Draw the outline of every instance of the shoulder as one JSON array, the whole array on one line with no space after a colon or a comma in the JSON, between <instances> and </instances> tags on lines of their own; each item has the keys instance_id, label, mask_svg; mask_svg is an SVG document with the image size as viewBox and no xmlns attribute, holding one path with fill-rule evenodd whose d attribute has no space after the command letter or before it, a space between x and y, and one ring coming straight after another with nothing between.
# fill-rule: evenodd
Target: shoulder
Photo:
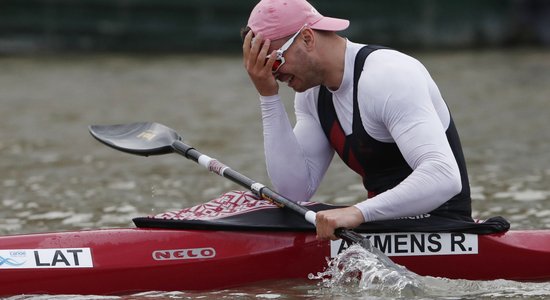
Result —
<instances>
[{"instance_id":1,"label":"shoulder","mask_svg":"<svg viewBox=\"0 0 550 300\"><path fill-rule=\"evenodd\" d=\"M377 81L386 80L393 83L400 79L414 77L423 77L426 70L423 64L413 57L396 50L386 49L382 49L373 52L366 61L363 67L362 77Z\"/></svg>"},{"instance_id":2,"label":"shoulder","mask_svg":"<svg viewBox=\"0 0 550 300\"><path fill-rule=\"evenodd\" d=\"M430 101L429 86L429 80L430 76L424 66L416 59L399 51L386 49L382 49L373 52L367 59L363 67L363 71L359 83L359 94L361 98L369 100L362 103L363 108L371 112L373 118L380 120L386 120L388 116L398 113L403 114L408 114L412 110L416 110L418 105L428 105Z\"/></svg>"},{"instance_id":3,"label":"shoulder","mask_svg":"<svg viewBox=\"0 0 550 300\"><path fill-rule=\"evenodd\" d=\"M376 99L380 98L385 100L392 99L402 99L407 98L406 95L419 89L423 89L427 86L427 82L429 75L425 67L416 59L408 55L395 50L385 49L381 49L372 53L365 62L359 84L359 89L366 93L372 98Z\"/></svg>"}]
</instances>

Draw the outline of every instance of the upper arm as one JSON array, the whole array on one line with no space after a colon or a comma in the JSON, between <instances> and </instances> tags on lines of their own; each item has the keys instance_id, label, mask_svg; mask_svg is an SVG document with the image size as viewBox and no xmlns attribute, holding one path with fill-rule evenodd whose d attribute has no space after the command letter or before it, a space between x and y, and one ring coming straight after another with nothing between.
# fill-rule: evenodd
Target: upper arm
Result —
<instances>
[{"instance_id":1,"label":"upper arm","mask_svg":"<svg viewBox=\"0 0 550 300\"><path fill-rule=\"evenodd\" d=\"M367 70L363 75L359 84L361 93L365 100L363 105L369 116L364 123L366 130L375 138L385 142L395 142L409 165L414 169L431 157L437 156L441 159L449 159L454 161L454 157L446 136L446 128L440 112L436 110L430 88L431 83L421 67L413 59L403 62L390 62Z\"/></svg>"}]
</instances>

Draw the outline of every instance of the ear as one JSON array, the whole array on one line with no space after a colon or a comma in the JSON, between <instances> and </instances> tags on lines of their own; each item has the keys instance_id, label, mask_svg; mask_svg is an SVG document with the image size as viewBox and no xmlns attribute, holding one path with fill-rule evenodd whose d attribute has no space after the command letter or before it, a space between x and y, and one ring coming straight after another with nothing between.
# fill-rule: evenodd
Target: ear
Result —
<instances>
[{"instance_id":1,"label":"ear","mask_svg":"<svg viewBox=\"0 0 550 300\"><path fill-rule=\"evenodd\" d=\"M304 28L302 32L302 37L306 50L310 51L314 49L316 40L314 39L316 38L314 30L313 30L310 28Z\"/></svg>"}]
</instances>

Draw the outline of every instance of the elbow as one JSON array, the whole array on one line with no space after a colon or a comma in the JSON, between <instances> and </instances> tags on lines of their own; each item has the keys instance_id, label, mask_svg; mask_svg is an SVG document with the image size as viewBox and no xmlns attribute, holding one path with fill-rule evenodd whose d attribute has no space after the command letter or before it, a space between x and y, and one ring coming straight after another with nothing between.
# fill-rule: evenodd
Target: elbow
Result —
<instances>
[{"instance_id":1,"label":"elbow","mask_svg":"<svg viewBox=\"0 0 550 300\"><path fill-rule=\"evenodd\" d=\"M284 197L289 200L296 203L307 201L309 201L310 198L306 193L297 191L292 189L280 188L276 188L277 192Z\"/></svg>"},{"instance_id":2,"label":"elbow","mask_svg":"<svg viewBox=\"0 0 550 300\"><path fill-rule=\"evenodd\" d=\"M445 183L441 186L444 186L445 194L449 197L445 197L449 199L460 193L462 190L462 183L461 174L459 169L457 165L455 165L451 170L446 177L445 175L444 178L446 178Z\"/></svg>"},{"instance_id":3,"label":"elbow","mask_svg":"<svg viewBox=\"0 0 550 300\"><path fill-rule=\"evenodd\" d=\"M301 202L309 201L312 197L313 193L308 189L304 187L307 185L301 184L294 184L299 181L289 181L285 182L281 182L277 184L273 184L276 191L281 195L291 201L296 203Z\"/></svg>"},{"instance_id":4,"label":"elbow","mask_svg":"<svg viewBox=\"0 0 550 300\"><path fill-rule=\"evenodd\" d=\"M432 165L427 168L422 170L422 172L425 176L425 184L432 187L431 191L436 195L439 200L443 203L447 201L462 191L462 183L461 174L458 165L455 163L440 162Z\"/></svg>"},{"instance_id":5,"label":"elbow","mask_svg":"<svg viewBox=\"0 0 550 300\"><path fill-rule=\"evenodd\" d=\"M450 197L449 198L453 197L458 194L462 191L462 181L459 173L458 176L453 177L450 181L449 186L449 193Z\"/></svg>"}]
</instances>

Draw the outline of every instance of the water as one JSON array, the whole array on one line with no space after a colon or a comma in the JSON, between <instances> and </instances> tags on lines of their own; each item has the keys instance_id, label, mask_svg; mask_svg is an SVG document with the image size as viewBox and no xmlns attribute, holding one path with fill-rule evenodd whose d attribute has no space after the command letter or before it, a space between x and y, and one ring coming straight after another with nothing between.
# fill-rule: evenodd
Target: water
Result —
<instances>
[{"instance_id":1,"label":"water","mask_svg":"<svg viewBox=\"0 0 550 300\"><path fill-rule=\"evenodd\" d=\"M84 56L0 57L0 235L65 230L132 226L131 218L189 206L211 199L226 191L239 188L227 180L214 175L176 155L146 158L127 155L102 146L87 133L87 125L153 121L161 122L177 130L189 143L204 153L218 158L235 169L260 182L269 183L263 161L262 137L257 96L244 72L240 56L157 56L92 55ZM473 195L474 217L480 219L500 214L510 220L514 229L550 228L550 117L550 52L538 48L501 51L464 51L415 54L431 71L451 109L459 130L468 164ZM79 299L208 299L212 298L269 299L311 298L318 299L385 299L396 298L491 299L504 298L541 299L550 297L550 283L519 283L507 281L476 282L422 277L385 269L368 269L377 260L356 251L353 255L366 275L369 270L376 276L362 281L339 282L302 280L261 283L234 289L196 293L186 292L151 292L122 297L96 297L80 296ZM336 159L315 199L344 205L360 201L364 193L358 178ZM51 299L47 296L19 296L12 299ZM290 92L283 88L287 106L292 107ZM392 279L390 284L379 278ZM75 298L58 296L57 299Z\"/></svg>"}]
</instances>

